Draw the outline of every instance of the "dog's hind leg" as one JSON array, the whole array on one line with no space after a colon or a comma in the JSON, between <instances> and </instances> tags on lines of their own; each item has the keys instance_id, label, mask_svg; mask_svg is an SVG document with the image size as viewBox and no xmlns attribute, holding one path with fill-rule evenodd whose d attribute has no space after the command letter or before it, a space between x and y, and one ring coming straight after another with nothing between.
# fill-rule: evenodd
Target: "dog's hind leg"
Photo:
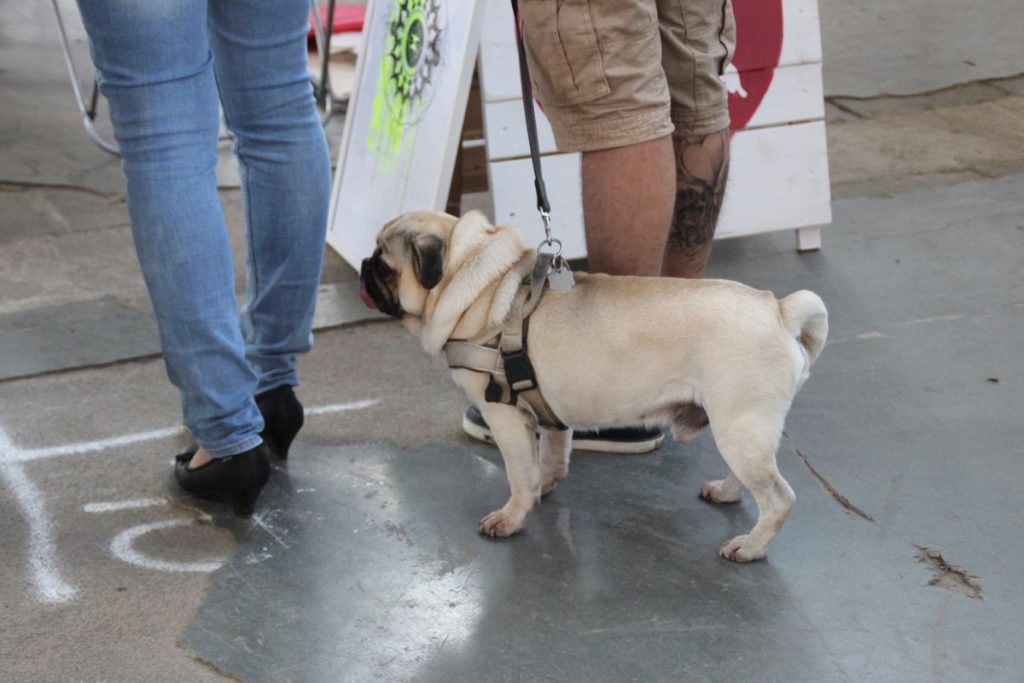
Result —
<instances>
[{"instance_id":1,"label":"dog's hind leg","mask_svg":"<svg viewBox=\"0 0 1024 683\"><path fill-rule=\"evenodd\" d=\"M718 503L738 499L740 483L751 491L758 508L758 519L752 530L747 534L735 537L722 545L719 552L722 557L739 562L748 562L763 558L770 543L780 530L795 501L793 491L778 470L775 456L785 415L774 415L749 408L742 413L709 411L712 431L721 454L731 470L731 474L720 482L709 482L701 487L702 497L719 498ZM705 497L706 486L709 490Z\"/></svg>"},{"instance_id":2,"label":"dog's hind leg","mask_svg":"<svg viewBox=\"0 0 1024 683\"><path fill-rule=\"evenodd\" d=\"M539 441L540 459L542 471L541 488L542 496L549 493L566 479L568 473L572 439L572 430L555 430L541 429Z\"/></svg>"},{"instance_id":3,"label":"dog's hind leg","mask_svg":"<svg viewBox=\"0 0 1024 683\"><path fill-rule=\"evenodd\" d=\"M526 516L541 497L541 470L538 444L535 435L536 424L533 415L509 405L493 403L484 403L478 407L491 430L504 461L506 472L511 491L511 497L503 507L487 515L480 521L479 528L481 533L491 536L508 537L521 529Z\"/></svg>"}]
</instances>

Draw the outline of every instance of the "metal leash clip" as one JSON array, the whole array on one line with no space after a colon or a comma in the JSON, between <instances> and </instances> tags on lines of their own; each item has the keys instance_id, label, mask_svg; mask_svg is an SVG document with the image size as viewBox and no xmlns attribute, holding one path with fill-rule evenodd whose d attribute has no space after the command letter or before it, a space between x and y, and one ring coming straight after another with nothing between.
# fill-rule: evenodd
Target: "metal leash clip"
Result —
<instances>
[{"instance_id":1,"label":"metal leash clip","mask_svg":"<svg viewBox=\"0 0 1024 683\"><path fill-rule=\"evenodd\" d=\"M546 277L550 291L555 292L562 292L570 290L575 285L575 279L567 261L562 256L563 245L559 239L552 236L550 224L550 213L544 210L540 211L545 231L545 238L537 247L538 253L544 253L545 246L554 250L551 255L551 267Z\"/></svg>"},{"instance_id":2,"label":"metal leash clip","mask_svg":"<svg viewBox=\"0 0 1024 683\"><path fill-rule=\"evenodd\" d=\"M552 245L555 240L552 238L551 221L550 212L542 208L539 211L542 220L545 233L545 239L542 244ZM559 247L561 244L559 241Z\"/></svg>"}]
</instances>

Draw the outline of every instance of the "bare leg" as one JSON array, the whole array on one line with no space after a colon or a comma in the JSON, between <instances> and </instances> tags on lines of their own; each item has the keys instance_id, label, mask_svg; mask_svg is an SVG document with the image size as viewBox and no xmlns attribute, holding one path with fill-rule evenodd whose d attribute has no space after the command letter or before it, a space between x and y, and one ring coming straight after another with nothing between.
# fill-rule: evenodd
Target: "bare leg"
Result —
<instances>
[{"instance_id":1,"label":"bare leg","mask_svg":"<svg viewBox=\"0 0 1024 683\"><path fill-rule=\"evenodd\" d=\"M637 275L656 276L661 272L667 234L675 201L675 165L670 135L655 140L630 146L582 153L583 206L589 271L619 275Z\"/></svg>"},{"instance_id":2,"label":"bare leg","mask_svg":"<svg viewBox=\"0 0 1024 683\"><path fill-rule=\"evenodd\" d=\"M676 166L676 192L675 207L661 271L662 276L697 278L701 276L707 263L723 198L728 171L729 153L729 130L700 136L676 134L672 136Z\"/></svg>"},{"instance_id":3,"label":"bare leg","mask_svg":"<svg viewBox=\"0 0 1024 683\"><path fill-rule=\"evenodd\" d=\"M568 472L572 440L572 430L559 431L542 429L540 433L539 449L542 473L541 484L542 495L546 495L566 479Z\"/></svg>"},{"instance_id":4,"label":"bare leg","mask_svg":"<svg viewBox=\"0 0 1024 683\"><path fill-rule=\"evenodd\" d=\"M480 521L479 528L481 533L491 536L510 536L521 529L526 516L541 497L541 470L535 433L536 426L534 417L514 407L502 404L486 403L478 407L490 428L503 458L512 496L503 507L487 515Z\"/></svg>"}]
</instances>

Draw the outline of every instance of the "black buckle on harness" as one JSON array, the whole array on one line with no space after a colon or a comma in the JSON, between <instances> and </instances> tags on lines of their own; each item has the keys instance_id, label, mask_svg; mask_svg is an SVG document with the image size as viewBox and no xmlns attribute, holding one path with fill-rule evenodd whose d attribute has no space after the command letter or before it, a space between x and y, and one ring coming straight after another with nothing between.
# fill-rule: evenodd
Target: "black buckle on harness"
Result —
<instances>
[{"instance_id":1,"label":"black buckle on harness","mask_svg":"<svg viewBox=\"0 0 1024 683\"><path fill-rule=\"evenodd\" d=\"M514 352L501 352L501 357L503 362L506 379L513 394L538 388L535 372L524 348ZM520 386L523 382L528 384Z\"/></svg>"}]
</instances>

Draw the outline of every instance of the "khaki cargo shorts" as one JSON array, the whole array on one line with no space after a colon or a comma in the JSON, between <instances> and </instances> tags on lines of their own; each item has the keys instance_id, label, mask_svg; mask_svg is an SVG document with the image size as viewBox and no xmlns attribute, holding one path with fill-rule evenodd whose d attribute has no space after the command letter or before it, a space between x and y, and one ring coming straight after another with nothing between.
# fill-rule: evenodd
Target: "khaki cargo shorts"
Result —
<instances>
[{"instance_id":1,"label":"khaki cargo shorts","mask_svg":"<svg viewBox=\"0 0 1024 683\"><path fill-rule=\"evenodd\" d=\"M703 135L728 128L727 91L721 77L733 54L736 39L731 0L520 0L520 18L534 90L551 124L560 151L592 151L646 142L678 131L688 135Z\"/></svg>"}]
</instances>

